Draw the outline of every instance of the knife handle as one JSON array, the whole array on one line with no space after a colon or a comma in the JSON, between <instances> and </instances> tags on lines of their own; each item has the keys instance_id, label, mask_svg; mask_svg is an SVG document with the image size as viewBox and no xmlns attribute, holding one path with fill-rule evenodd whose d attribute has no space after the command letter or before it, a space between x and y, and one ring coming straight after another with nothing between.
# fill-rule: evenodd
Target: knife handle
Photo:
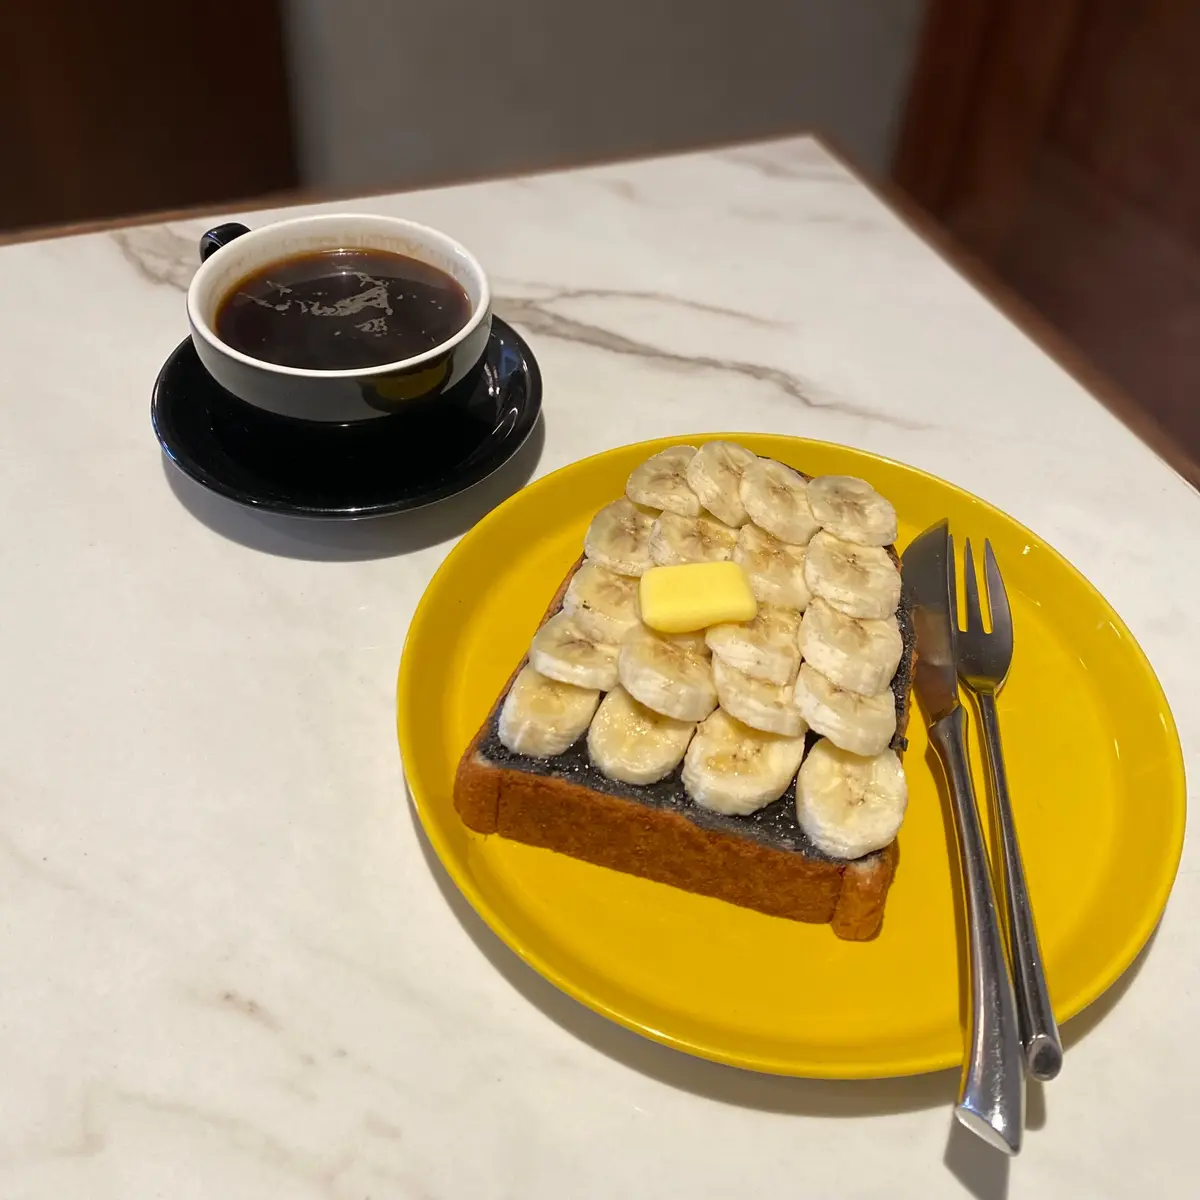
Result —
<instances>
[{"instance_id":1,"label":"knife handle","mask_svg":"<svg viewBox=\"0 0 1200 1200\"><path fill-rule=\"evenodd\" d=\"M1063 1065L1063 1050L1050 999L1009 796L994 691L980 691L976 694L991 774L1004 871L1004 903L1006 909L1022 1036L1029 1073L1034 1078L1045 1081L1055 1078Z\"/></svg>"},{"instance_id":2,"label":"knife handle","mask_svg":"<svg viewBox=\"0 0 1200 1200\"><path fill-rule=\"evenodd\" d=\"M971 779L965 735L965 711L959 706L929 727L929 739L940 757L950 789L965 892L969 965L970 1008L969 1053L965 1059L956 1114L964 1125L1002 1152L1015 1155L1020 1150L1023 1129L1025 1089L1023 1063L1013 986L1007 963L978 808Z\"/></svg>"}]
</instances>

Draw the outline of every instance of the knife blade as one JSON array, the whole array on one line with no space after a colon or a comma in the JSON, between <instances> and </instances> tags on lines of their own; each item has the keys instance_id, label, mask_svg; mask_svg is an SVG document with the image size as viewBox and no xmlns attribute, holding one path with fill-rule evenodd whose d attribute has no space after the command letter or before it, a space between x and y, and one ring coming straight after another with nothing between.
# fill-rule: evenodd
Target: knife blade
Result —
<instances>
[{"instance_id":1,"label":"knife blade","mask_svg":"<svg viewBox=\"0 0 1200 1200\"><path fill-rule=\"evenodd\" d=\"M902 557L902 580L915 630L918 652L914 674L914 687L920 704L933 722L945 717L959 705L957 675L954 658L952 624L956 619L952 611L954 592L954 571L948 521L943 520L920 534L909 546Z\"/></svg>"},{"instance_id":2,"label":"knife blade","mask_svg":"<svg viewBox=\"0 0 1200 1200\"><path fill-rule=\"evenodd\" d=\"M970 1004L968 1043L955 1113L961 1123L1002 1152L1015 1155L1020 1150L1024 1123L1025 1082L1013 984L1007 962L977 802L971 778L965 735L965 714L958 700L957 673L954 658L954 633L957 626L953 545L945 519L921 533L902 554L902 584L916 637L915 694L929 721L928 737L941 762L948 784L960 857L967 914Z\"/></svg>"}]
</instances>

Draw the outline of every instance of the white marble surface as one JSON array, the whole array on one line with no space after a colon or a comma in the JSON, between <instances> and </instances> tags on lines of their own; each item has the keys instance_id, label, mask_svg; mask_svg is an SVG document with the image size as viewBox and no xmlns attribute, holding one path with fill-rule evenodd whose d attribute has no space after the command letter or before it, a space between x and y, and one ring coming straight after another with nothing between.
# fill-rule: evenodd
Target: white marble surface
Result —
<instances>
[{"instance_id":1,"label":"white marble surface","mask_svg":"<svg viewBox=\"0 0 1200 1200\"><path fill-rule=\"evenodd\" d=\"M535 344L545 375L545 440L481 494L410 519L345 529L248 515L170 476L147 424L149 388L161 359L185 333L183 294L201 221L0 248L0 1196L8 1198L400 1198L903 1197L1170 1197L1194 1194L1193 1080L1200 1070L1200 890L1193 836L1165 919L1139 970L1067 1029L1068 1069L1033 1105L1035 1128L1013 1166L949 1131L953 1077L841 1085L759 1077L692 1060L638 1039L565 999L518 963L459 902L430 861L405 803L393 728L394 675L410 612L457 534L531 470L539 474L612 444L688 430L739 428L819 436L881 451L952 479L1005 508L1060 548L1108 595L1148 652L1169 694L1193 776L1200 765L1199 621L1200 499L814 143L801 141L371 200L340 207L407 215L441 226L473 246L493 274L500 310Z\"/></svg>"}]
</instances>

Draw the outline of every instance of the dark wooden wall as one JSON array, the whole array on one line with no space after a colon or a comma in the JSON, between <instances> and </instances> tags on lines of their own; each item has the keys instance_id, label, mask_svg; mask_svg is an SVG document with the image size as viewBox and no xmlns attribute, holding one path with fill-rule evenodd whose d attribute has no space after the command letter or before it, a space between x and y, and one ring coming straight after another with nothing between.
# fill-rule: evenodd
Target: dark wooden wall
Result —
<instances>
[{"instance_id":1,"label":"dark wooden wall","mask_svg":"<svg viewBox=\"0 0 1200 1200\"><path fill-rule=\"evenodd\" d=\"M297 180L279 10L274 0L129 0L109 5L81 0L24 0L3 6L0 29L0 230L113 216L265 194L294 186Z\"/></svg>"},{"instance_id":2,"label":"dark wooden wall","mask_svg":"<svg viewBox=\"0 0 1200 1200\"><path fill-rule=\"evenodd\" d=\"M1195 482L1200 483L1200 0L932 0L894 171L900 185L1094 361L1129 396L1157 448Z\"/></svg>"}]
</instances>

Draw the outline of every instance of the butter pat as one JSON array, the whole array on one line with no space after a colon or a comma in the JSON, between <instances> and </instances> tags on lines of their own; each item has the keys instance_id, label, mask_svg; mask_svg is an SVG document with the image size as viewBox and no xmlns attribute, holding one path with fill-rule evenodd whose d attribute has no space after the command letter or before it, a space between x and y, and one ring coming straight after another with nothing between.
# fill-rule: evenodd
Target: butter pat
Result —
<instances>
[{"instance_id":1,"label":"butter pat","mask_svg":"<svg viewBox=\"0 0 1200 1200\"><path fill-rule=\"evenodd\" d=\"M695 631L720 623L750 621L757 615L757 603L744 569L732 561L653 567L640 576L639 605L642 621L652 629L666 633L679 633Z\"/></svg>"}]
</instances>

